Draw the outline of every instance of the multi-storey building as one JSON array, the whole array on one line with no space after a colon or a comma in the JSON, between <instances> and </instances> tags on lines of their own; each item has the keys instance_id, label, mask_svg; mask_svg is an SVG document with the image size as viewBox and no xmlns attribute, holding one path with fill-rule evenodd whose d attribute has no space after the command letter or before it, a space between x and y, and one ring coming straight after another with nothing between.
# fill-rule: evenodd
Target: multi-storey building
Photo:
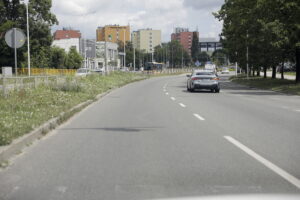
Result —
<instances>
[{"instance_id":1,"label":"multi-storey building","mask_svg":"<svg viewBox=\"0 0 300 200\"><path fill-rule=\"evenodd\" d=\"M96 40L99 41L104 41L108 42L117 43L118 41L127 42L125 41L130 41L130 26L109 25L108 25L107 25L103 27L98 27L96 31Z\"/></svg>"},{"instance_id":2,"label":"multi-storey building","mask_svg":"<svg viewBox=\"0 0 300 200\"><path fill-rule=\"evenodd\" d=\"M75 48L78 52L81 52L81 35L80 31L76 30L72 30L64 29L63 30L59 30L55 31L54 35L54 39L52 45L55 46L62 48L67 52L69 51L71 47Z\"/></svg>"},{"instance_id":3,"label":"multi-storey building","mask_svg":"<svg viewBox=\"0 0 300 200\"><path fill-rule=\"evenodd\" d=\"M132 42L134 47L140 50L144 50L147 53L154 53L154 48L157 46L161 45L161 30L143 29L139 29L141 30L135 31L132 34Z\"/></svg>"},{"instance_id":4,"label":"multi-storey building","mask_svg":"<svg viewBox=\"0 0 300 200\"><path fill-rule=\"evenodd\" d=\"M171 34L171 40L176 40L180 42L180 43L187 52L191 55L191 51L193 36L193 32L191 32L186 28L175 28L175 32ZM199 37L199 33L197 31L197 33Z\"/></svg>"}]
</instances>

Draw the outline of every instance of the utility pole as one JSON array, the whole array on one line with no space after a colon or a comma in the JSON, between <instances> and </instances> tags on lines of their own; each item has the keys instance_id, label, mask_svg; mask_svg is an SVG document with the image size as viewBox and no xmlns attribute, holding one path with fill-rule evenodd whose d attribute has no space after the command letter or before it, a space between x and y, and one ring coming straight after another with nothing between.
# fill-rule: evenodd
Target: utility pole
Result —
<instances>
[{"instance_id":1,"label":"utility pole","mask_svg":"<svg viewBox=\"0 0 300 200\"><path fill-rule=\"evenodd\" d=\"M124 34L124 69L125 71L126 63L126 43L125 39L126 41L125 36L126 29L125 27L123 34L124 32L123 36Z\"/></svg>"},{"instance_id":2,"label":"utility pole","mask_svg":"<svg viewBox=\"0 0 300 200\"><path fill-rule=\"evenodd\" d=\"M247 48L246 56L247 64L247 80L249 77L249 59L248 61L249 57L249 53L248 42L248 29L247 31L247 38L246 42Z\"/></svg>"},{"instance_id":3,"label":"utility pole","mask_svg":"<svg viewBox=\"0 0 300 200\"><path fill-rule=\"evenodd\" d=\"M134 72L136 67L135 58L136 60L135 51L135 46L133 44L133 62Z\"/></svg>"},{"instance_id":4,"label":"utility pole","mask_svg":"<svg viewBox=\"0 0 300 200\"><path fill-rule=\"evenodd\" d=\"M181 63L182 61L181 65L183 69L183 48L181 48Z\"/></svg>"},{"instance_id":5,"label":"utility pole","mask_svg":"<svg viewBox=\"0 0 300 200\"><path fill-rule=\"evenodd\" d=\"M105 59L105 74L108 74L107 59L107 43L105 38L105 53L104 51L105 57L104 56Z\"/></svg>"},{"instance_id":6,"label":"utility pole","mask_svg":"<svg viewBox=\"0 0 300 200\"><path fill-rule=\"evenodd\" d=\"M26 7L26 11L27 25L27 52L28 56L27 54L28 58L28 76L30 76L31 75L30 70L31 69L30 62L30 45L29 30L29 19L28 6L29 2L28 0L27 5L25 2Z\"/></svg>"},{"instance_id":7,"label":"utility pole","mask_svg":"<svg viewBox=\"0 0 300 200\"><path fill-rule=\"evenodd\" d=\"M235 67L235 71L237 77L237 52L235 52L236 54L236 58Z\"/></svg>"}]
</instances>

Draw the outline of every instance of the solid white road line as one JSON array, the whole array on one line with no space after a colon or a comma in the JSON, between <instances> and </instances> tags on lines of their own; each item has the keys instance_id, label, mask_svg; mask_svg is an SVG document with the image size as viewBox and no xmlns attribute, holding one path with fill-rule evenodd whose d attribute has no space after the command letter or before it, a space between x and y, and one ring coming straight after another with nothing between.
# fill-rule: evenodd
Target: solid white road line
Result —
<instances>
[{"instance_id":1,"label":"solid white road line","mask_svg":"<svg viewBox=\"0 0 300 200\"><path fill-rule=\"evenodd\" d=\"M202 121L206 120L198 114L193 114L195 117Z\"/></svg>"},{"instance_id":2,"label":"solid white road line","mask_svg":"<svg viewBox=\"0 0 300 200\"><path fill-rule=\"evenodd\" d=\"M295 110L296 112L300 112L300 108L299 110Z\"/></svg>"},{"instance_id":3,"label":"solid white road line","mask_svg":"<svg viewBox=\"0 0 300 200\"><path fill-rule=\"evenodd\" d=\"M179 103L180 106L184 108L187 106L182 103Z\"/></svg>"},{"instance_id":4,"label":"solid white road line","mask_svg":"<svg viewBox=\"0 0 300 200\"><path fill-rule=\"evenodd\" d=\"M175 97L171 97L171 98L174 102L176 100Z\"/></svg>"},{"instance_id":5,"label":"solid white road line","mask_svg":"<svg viewBox=\"0 0 300 200\"><path fill-rule=\"evenodd\" d=\"M300 189L300 180L290 174L274 164L256 153L252 150L241 143L235 139L229 136L224 136L225 140L226 139L237 147L239 148L246 153L267 167L271 170L276 173L289 182L294 185L299 189Z\"/></svg>"}]
</instances>

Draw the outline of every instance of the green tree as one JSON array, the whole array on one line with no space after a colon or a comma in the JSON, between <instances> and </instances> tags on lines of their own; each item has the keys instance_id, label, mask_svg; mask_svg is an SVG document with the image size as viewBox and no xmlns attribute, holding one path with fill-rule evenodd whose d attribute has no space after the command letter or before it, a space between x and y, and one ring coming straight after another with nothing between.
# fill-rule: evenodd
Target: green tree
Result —
<instances>
[{"instance_id":1,"label":"green tree","mask_svg":"<svg viewBox=\"0 0 300 200\"><path fill-rule=\"evenodd\" d=\"M53 46L55 47L51 47L51 55L49 67L52 68L65 68L65 66L67 55L64 50L64 49L57 47Z\"/></svg>"},{"instance_id":2,"label":"green tree","mask_svg":"<svg viewBox=\"0 0 300 200\"><path fill-rule=\"evenodd\" d=\"M223 49L217 49L219 50L215 50L212 54L211 59L217 66L221 66L226 65L227 59L227 55L225 50Z\"/></svg>"},{"instance_id":3,"label":"green tree","mask_svg":"<svg viewBox=\"0 0 300 200\"><path fill-rule=\"evenodd\" d=\"M33 61L41 59L42 55L43 62L47 60L50 56L50 48L52 41L51 26L58 23L58 22L54 14L51 13L52 1L50 0L29 0L29 14L30 36L30 46L31 56ZM6 45L3 37L6 31L11 28L14 27L22 29L26 35L26 9L24 3L19 0L0 0L0 13L1 11L0 20L0 65L12 65L14 56L13 55L13 50ZM22 48L18 49L18 55L19 67L21 62L22 66L27 65L25 58L27 57L27 48L25 44ZM41 63L37 62L33 62L31 67L40 67ZM43 66L47 66L47 63L43 63Z\"/></svg>"},{"instance_id":4,"label":"green tree","mask_svg":"<svg viewBox=\"0 0 300 200\"><path fill-rule=\"evenodd\" d=\"M71 47L66 57L65 62L65 67L69 69L77 69L81 67L82 65L83 59L81 55L77 52L76 48L72 47Z\"/></svg>"},{"instance_id":5,"label":"green tree","mask_svg":"<svg viewBox=\"0 0 300 200\"><path fill-rule=\"evenodd\" d=\"M192 61L195 62L198 60L199 50L199 43L198 32L193 32L193 37L192 42L191 53Z\"/></svg>"}]
</instances>

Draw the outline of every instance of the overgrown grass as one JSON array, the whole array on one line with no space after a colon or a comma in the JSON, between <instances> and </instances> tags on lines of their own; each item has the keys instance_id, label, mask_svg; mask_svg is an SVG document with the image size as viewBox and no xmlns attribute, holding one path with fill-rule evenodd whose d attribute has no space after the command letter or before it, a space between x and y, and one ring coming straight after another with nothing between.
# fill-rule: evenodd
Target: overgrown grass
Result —
<instances>
[{"instance_id":1,"label":"overgrown grass","mask_svg":"<svg viewBox=\"0 0 300 200\"><path fill-rule=\"evenodd\" d=\"M296 76L296 72L284 72L284 75L287 75ZM280 74L282 73L278 73L276 74Z\"/></svg>"},{"instance_id":2,"label":"overgrown grass","mask_svg":"<svg viewBox=\"0 0 300 200\"><path fill-rule=\"evenodd\" d=\"M237 77L231 77L231 80L234 82L252 87L270 90L283 93L296 95L300 95L300 84L295 84L295 82L296 81L290 80L283 79L285 80L279 79L266 78L260 77L249 77L249 79L248 79L244 76L239 76Z\"/></svg>"},{"instance_id":3,"label":"overgrown grass","mask_svg":"<svg viewBox=\"0 0 300 200\"><path fill-rule=\"evenodd\" d=\"M146 78L146 75L120 72L114 72L107 76L96 75L92 75L82 78L69 77L65 83L60 83L48 86L42 85L35 89L24 89L17 91L11 91L6 98L0 95L0 145L5 145L11 143L13 139L21 136L27 133L39 126L51 118L59 116L60 113L67 111L76 105L90 99L94 99L97 95L110 89L118 87L134 81Z\"/></svg>"}]
</instances>

